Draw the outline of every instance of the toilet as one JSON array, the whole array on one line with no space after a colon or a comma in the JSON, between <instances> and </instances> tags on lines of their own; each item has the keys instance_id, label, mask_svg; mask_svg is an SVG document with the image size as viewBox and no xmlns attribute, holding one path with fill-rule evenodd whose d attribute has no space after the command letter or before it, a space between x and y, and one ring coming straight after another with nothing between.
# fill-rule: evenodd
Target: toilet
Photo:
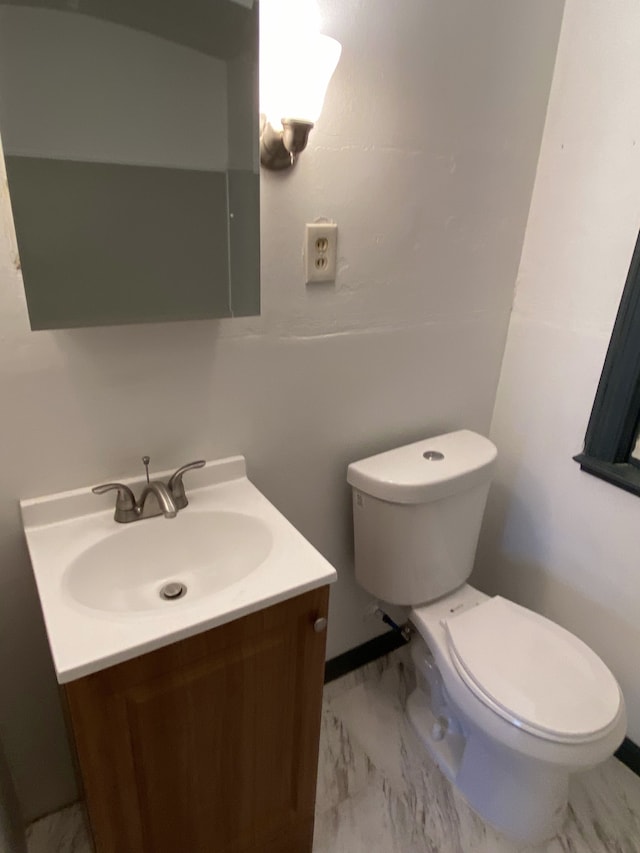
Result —
<instances>
[{"instance_id":1,"label":"toilet","mask_svg":"<svg viewBox=\"0 0 640 853\"><path fill-rule=\"evenodd\" d=\"M581 640L549 620L500 596L489 597L465 583L470 575L497 452L490 440L467 429L416 442L350 464L347 479L352 488L356 577L360 585L381 601L410 607L409 619L415 629L409 646L418 684L407 700L406 712L416 734L432 758L477 814L507 836L520 842L541 843L557 834L565 817L570 774L595 766L611 756L625 737L626 719L624 700L617 682L602 660Z\"/></svg>"}]
</instances>

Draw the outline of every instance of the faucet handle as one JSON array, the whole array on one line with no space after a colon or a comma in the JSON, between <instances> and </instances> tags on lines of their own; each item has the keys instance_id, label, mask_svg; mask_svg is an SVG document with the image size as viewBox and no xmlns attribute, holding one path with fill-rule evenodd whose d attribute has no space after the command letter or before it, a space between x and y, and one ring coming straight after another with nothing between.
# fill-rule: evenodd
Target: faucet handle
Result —
<instances>
[{"instance_id":1,"label":"faucet handle","mask_svg":"<svg viewBox=\"0 0 640 853\"><path fill-rule=\"evenodd\" d=\"M92 493L100 495L113 490L118 490L114 517L116 521L126 521L131 520L130 516L132 515L137 517L137 513L135 496L130 488L124 484L118 483L108 483L92 487Z\"/></svg>"},{"instance_id":2,"label":"faucet handle","mask_svg":"<svg viewBox=\"0 0 640 853\"><path fill-rule=\"evenodd\" d=\"M205 460L199 460L185 464L179 468L171 477L168 482L168 487L173 497L177 509L184 509L188 504L183 482L183 475L190 470L204 467L206 463Z\"/></svg>"}]
</instances>

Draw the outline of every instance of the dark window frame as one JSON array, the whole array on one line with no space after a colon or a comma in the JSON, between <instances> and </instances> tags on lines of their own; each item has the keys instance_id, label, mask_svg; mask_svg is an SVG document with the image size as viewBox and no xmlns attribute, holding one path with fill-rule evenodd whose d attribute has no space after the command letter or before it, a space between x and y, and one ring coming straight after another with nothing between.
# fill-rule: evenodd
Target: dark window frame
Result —
<instances>
[{"instance_id":1,"label":"dark window frame","mask_svg":"<svg viewBox=\"0 0 640 853\"><path fill-rule=\"evenodd\" d=\"M640 496L640 466L631 461L640 417L640 233L634 251L586 432L584 451L573 458L580 464L581 469L628 491Z\"/></svg>"}]
</instances>

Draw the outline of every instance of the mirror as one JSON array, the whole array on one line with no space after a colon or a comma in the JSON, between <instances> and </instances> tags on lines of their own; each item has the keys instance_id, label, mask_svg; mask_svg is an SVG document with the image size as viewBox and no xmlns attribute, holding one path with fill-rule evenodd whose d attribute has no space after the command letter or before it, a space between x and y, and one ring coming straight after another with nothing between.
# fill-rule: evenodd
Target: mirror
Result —
<instances>
[{"instance_id":1,"label":"mirror","mask_svg":"<svg viewBox=\"0 0 640 853\"><path fill-rule=\"evenodd\" d=\"M259 314L259 191L257 82L258 11L252 0L35 0L17 0L0 4L0 122L9 187L32 330Z\"/></svg>"}]
</instances>

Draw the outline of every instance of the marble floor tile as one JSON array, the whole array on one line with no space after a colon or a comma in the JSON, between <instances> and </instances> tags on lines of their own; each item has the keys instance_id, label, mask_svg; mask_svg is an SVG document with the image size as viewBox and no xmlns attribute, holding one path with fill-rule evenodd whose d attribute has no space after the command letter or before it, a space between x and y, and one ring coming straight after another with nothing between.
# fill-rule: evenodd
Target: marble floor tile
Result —
<instances>
[{"instance_id":1,"label":"marble floor tile","mask_svg":"<svg viewBox=\"0 0 640 853\"><path fill-rule=\"evenodd\" d=\"M320 741L316 798L316 812L321 813L338 805L345 800L355 795L368 785L374 769L370 760L363 748L349 736L344 723L334 712L330 701L325 699L323 706Z\"/></svg>"},{"instance_id":2,"label":"marble floor tile","mask_svg":"<svg viewBox=\"0 0 640 853\"><path fill-rule=\"evenodd\" d=\"M406 649L402 649L327 685L324 693L313 853L640 853L640 779L614 758L594 770L573 777L569 808L563 831L549 843L536 847L511 843L476 816L424 752L403 714L404 699L413 687L412 669ZM32 824L28 833L28 853L91 853L82 807L78 804Z\"/></svg>"},{"instance_id":3,"label":"marble floor tile","mask_svg":"<svg viewBox=\"0 0 640 853\"><path fill-rule=\"evenodd\" d=\"M92 853L92 848L86 826L84 808L78 803L51 815L32 823L27 832L27 845L28 853Z\"/></svg>"},{"instance_id":4,"label":"marble floor tile","mask_svg":"<svg viewBox=\"0 0 640 853\"><path fill-rule=\"evenodd\" d=\"M437 847L432 845L424 847L419 833L407 832L408 823L404 805L397 797L381 773L374 771L370 776L367 786L334 807L316 815L313 853L400 853L436 853Z\"/></svg>"},{"instance_id":5,"label":"marble floor tile","mask_svg":"<svg viewBox=\"0 0 640 853\"><path fill-rule=\"evenodd\" d=\"M388 655L370 662L324 685L323 698L324 703L330 702L341 694L346 692L362 683L371 679L379 679L385 670L389 667L392 656ZM404 654L404 650L400 649L397 653Z\"/></svg>"},{"instance_id":6,"label":"marble floor tile","mask_svg":"<svg viewBox=\"0 0 640 853\"><path fill-rule=\"evenodd\" d=\"M430 759L415 736L403 712L404 699L412 686L412 671L406 649L400 649L368 673L368 677L343 690L337 684L330 705L337 721L342 724L342 739L348 744L342 754L365 752L371 763L370 777L379 782L367 788L368 796L380 799L379 779L386 784L388 809L385 813L386 826L405 842L406 850L437 850L444 853L640 853L640 779L614 758L597 768L572 778L570 806L562 833L546 844L535 847L513 843L479 819ZM352 809L362 809L367 793L360 792L351 805ZM348 822L356 821L356 814L340 804ZM331 825L329 820L322 819L320 826Z\"/></svg>"}]
</instances>

